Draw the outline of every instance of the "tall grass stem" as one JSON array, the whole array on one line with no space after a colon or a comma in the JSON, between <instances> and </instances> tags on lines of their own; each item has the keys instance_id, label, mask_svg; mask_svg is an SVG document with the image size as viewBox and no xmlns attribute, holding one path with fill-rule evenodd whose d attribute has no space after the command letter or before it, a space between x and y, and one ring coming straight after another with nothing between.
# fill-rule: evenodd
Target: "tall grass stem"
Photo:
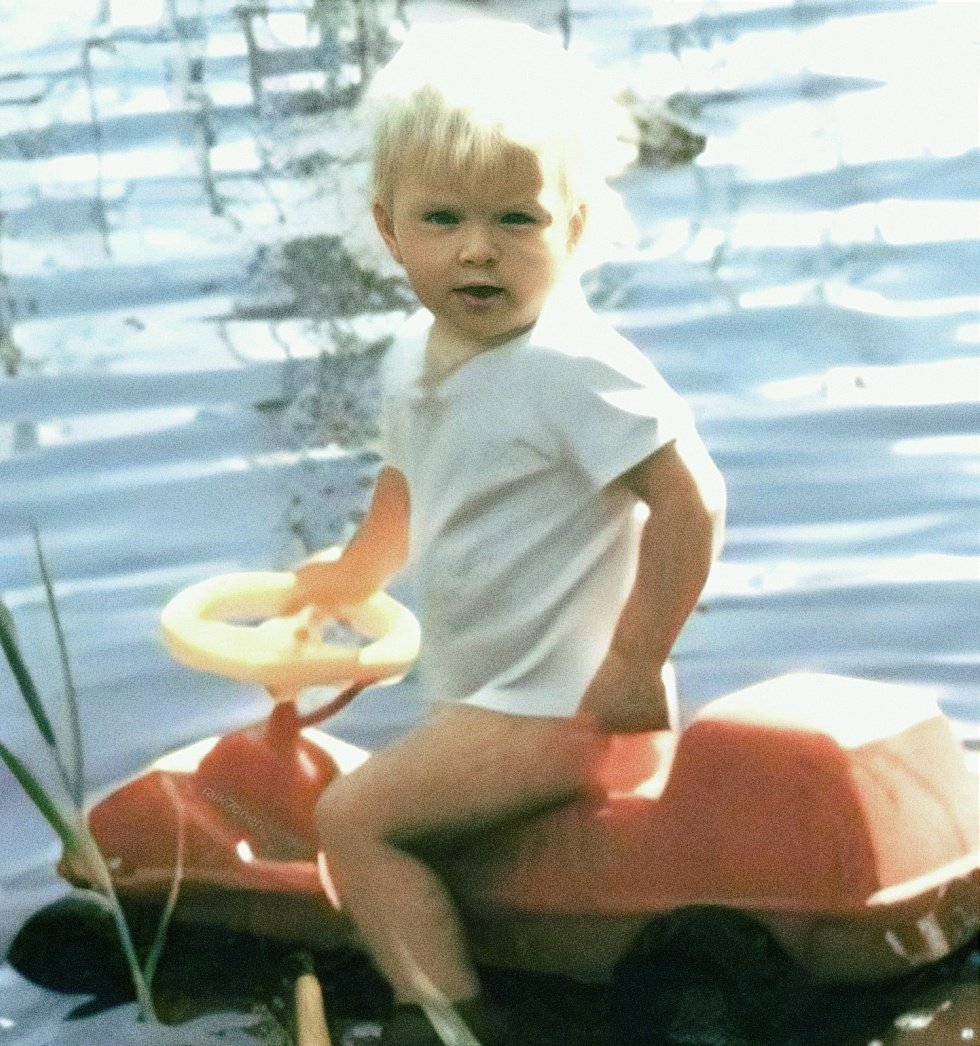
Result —
<instances>
[{"instance_id":1,"label":"tall grass stem","mask_svg":"<svg viewBox=\"0 0 980 1046\"><path fill-rule=\"evenodd\" d=\"M19 689L35 723L45 742L57 756L57 745L53 729L42 704L38 693L21 655L13 625L13 619L5 606L0 618L0 643Z\"/></svg>"},{"instance_id":2,"label":"tall grass stem","mask_svg":"<svg viewBox=\"0 0 980 1046\"><path fill-rule=\"evenodd\" d=\"M177 902L184 873L186 839L186 826L184 809L172 781L165 776L160 776L161 783L173 803L177 818L177 838L173 879L164 908L157 926L156 932L143 967L143 976L148 987L151 988L165 943L167 934Z\"/></svg>"},{"instance_id":3,"label":"tall grass stem","mask_svg":"<svg viewBox=\"0 0 980 1046\"><path fill-rule=\"evenodd\" d=\"M84 802L84 773L83 750L78 700L65 637L54 593L54 588L42 547L39 531L35 525L32 529L38 565L52 620L61 664L68 724L68 752L61 767L66 786L76 806L81 809Z\"/></svg>"},{"instance_id":4,"label":"tall grass stem","mask_svg":"<svg viewBox=\"0 0 980 1046\"><path fill-rule=\"evenodd\" d=\"M5 744L0 741L0 758L63 843L66 858L106 899L131 976L141 1017L149 1025L159 1025L148 984L141 969L132 937L106 862L89 828L84 809L80 729L78 725L77 701L69 670L66 676L66 701L73 710L71 731L74 750L70 767L65 758L19 647L12 616L0 600L0 642L22 696L59 770L69 798L59 800L51 795L24 762ZM45 589L63 651L63 667L67 666L66 648L54 601L53 588L42 560ZM40 558L40 544L34 532Z\"/></svg>"}]
</instances>

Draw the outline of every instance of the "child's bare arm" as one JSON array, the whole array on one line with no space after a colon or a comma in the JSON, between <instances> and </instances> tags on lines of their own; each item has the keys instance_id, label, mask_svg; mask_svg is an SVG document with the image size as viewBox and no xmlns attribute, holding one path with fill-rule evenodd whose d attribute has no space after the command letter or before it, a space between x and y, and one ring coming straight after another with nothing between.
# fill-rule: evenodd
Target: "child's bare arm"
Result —
<instances>
[{"instance_id":1,"label":"child's bare arm","mask_svg":"<svg viewBox=\"0 0 980 1046\"><path fill-rule=\"evenodd\" d=\"M359 602L384 586L406 563L408 551L409 493L404 474L392 466L384 466L379 473L370 505L354 536L338 556L333 548L316 553L296 568L297 590L292 602L297 608L307 603L315 603L326 606Z\"/></svg>"},{"instance_id":2,"label":"child's bare arm","mask_svg":"<svg viewBox=\"0 0 980 1046\"><path fill-rule=\"evenodd\" d=\"M671 649L683 625L694 608L707 578L724 511L724 486L708 462L709 483L699 484L673 443L650 456L619 479L651 508L642 533L635 583L620 616L608 652L580 703L579 712L595 719L603 729L622 732L671 728L670 713L661 674Z\"/></svg>"}]
</instances>

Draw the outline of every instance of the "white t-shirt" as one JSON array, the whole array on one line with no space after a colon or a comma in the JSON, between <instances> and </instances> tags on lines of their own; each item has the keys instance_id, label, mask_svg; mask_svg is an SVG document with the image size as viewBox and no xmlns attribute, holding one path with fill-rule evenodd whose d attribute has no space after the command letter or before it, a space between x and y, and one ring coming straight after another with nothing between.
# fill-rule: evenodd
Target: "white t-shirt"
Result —
<instances>
[{"instance_id":1,"label":"white t-shirt","mask_svg":"<svg viewBox=\"0 0 980 1046\"><path fill-rule=\"evenodd\" d=\"M510 713L543 716L572 716L607 649L622 607L633 584L643 514L626 486L611 481L672 440L707 485L721 482L696 433L690 411L640 352L590 310L578 286L554 295L531 332L471 358L442 380L432 384L423 373L429 314L392 347L386 359L382 449L387 462L405 473L410 493L410 563L417 588L422 639L421 676L430 700L460 701Z\"/></svg>"}]
</instances>

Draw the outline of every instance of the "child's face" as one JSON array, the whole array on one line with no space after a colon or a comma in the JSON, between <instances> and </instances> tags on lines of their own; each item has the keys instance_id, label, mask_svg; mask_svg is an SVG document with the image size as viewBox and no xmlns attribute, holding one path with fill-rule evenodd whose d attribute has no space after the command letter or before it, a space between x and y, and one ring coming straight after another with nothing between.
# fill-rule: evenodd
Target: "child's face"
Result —
<instances>
[{"instance_id":1,"label":"child's face","mask_svg":"<svg viewBox=\"0 0 980 1046\"><path fill-rule=\"evenodd\" d=\"M395 260L403 265L416 295L435 317L433 335L453 337L476 352L499 345L535 324L547 296L556 283L582 231L583 212L572 213L559 192L547 185L533 156L515 149L491 176L470 179L462 176L431 178L410 171L399 179L390 204L376 203L374 211L378 227Z\"/></svg>"}]
</instances>

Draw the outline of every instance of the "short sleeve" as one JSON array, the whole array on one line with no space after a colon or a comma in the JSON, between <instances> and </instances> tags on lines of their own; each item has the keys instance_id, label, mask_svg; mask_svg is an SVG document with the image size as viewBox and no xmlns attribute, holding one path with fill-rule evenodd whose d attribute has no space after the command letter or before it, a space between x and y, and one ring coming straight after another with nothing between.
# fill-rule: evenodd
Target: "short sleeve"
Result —
<instances>
[{"instance_id":1,"label":"short sleeve","mask_svg":"<svg viewBox=\"0 0 980 1046\"><path fill-rule=\"evenodd\" d=\"M695 431L689 408L664 380L654 366L633 345L617 337L602 355L567 355L554 350L547 352L544 378L539 384L542 413L558 454L569 459L598 487L604 487L659 449Z\"/></svg>"}]
</instances>

